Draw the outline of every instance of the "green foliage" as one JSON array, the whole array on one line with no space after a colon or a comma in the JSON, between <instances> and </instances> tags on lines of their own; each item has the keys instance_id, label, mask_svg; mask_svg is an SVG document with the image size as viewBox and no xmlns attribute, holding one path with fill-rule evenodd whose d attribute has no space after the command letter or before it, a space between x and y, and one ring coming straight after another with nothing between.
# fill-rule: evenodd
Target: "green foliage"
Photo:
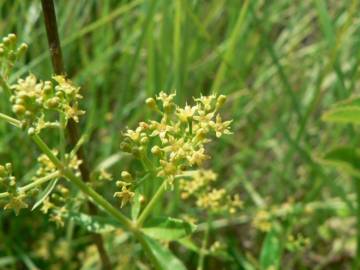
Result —
<instances>
[{"instance_id":1,"label":"green foliage","mask_svg":"<svg viewBox=\"0 0 360 270\"><path fill-rule=\"evenodd\" d=\"M272 229L267 233L263 243L262 245L260 257L260 263L261 269L279 269L281 257L281 235L276 229Z\"/></svg>"},{"instance_id":2,"label":"green foliage","mask_svg":"<svg viewBox=\"0 0 360 270\"><path fill-rule=\"evenodd\" d=\"M146 244L148 248L156 263L156 268L160 270L172 269L177 270L185 270L186 268L180 260L174 255L172 253L170 250L162 245L157 241L147 236L144 236L144 240L143 240Z\"/></svg>"},{"instance_id":3,"label":"green foliage","mask_svg":"<svg viewBox=\"0 0 360 270\"><path fill-rule=\"evenodd\" d=\"M320 161L324 163L325 164L334 166L348 173L353 176L360 177L360 166L359 168L360 160L360 149L348 146L344 146L340 147L337 147L328 152L324 155Z\"/></svg>"},{"instance_id":4,"label":"green foliage","mask_svg":"<svg viewBox=\"0 0 360 270\"><path fill-rule=\"evenodd\" d=\"M158 217L160 218L155 218L148 221L144 226L142 230L145 234L153 238L161 240L175 240L183 238L190 235L196 230L196 226L182 220L168 217Z\"/></svg>"},{"instance_id":5,"label":"green foliage","mask_svg":"<svg viewBox=\"0 0 360 270\"><path fill-rule=\"evenodd\" d=\"M130 230L118 225L120 218L129 226L139 218L163 182L160 177L146 173L140 160L118 149L124 139L122 131L137 129L137 123L150 120L161 122L161 115L144 107L147 97L156 98L162 90L169 95L175 91L174 103L183 109L196 105L192 97L226 94L228 99L221 112L223 121L232 119L231 134L206 145L204 153L212 157L204 161L202 169L216 171L216 182L203 177L183 175L158 193L158 200L145 215L144 227L149 219L160 216L173 217L198 226L186 239L160 240L156 245L171 252L189 269L258 269L275 264L278 269L350 269L357 255L355 245L358 235L354 216L358 216L358 130L360 42L359 1L289 1L181 0L85 1L54 1L66 75L74 86L81 86L82 99L62 100L60 107L48 108L58 102L41 103L23 102L37 116L47 113L40 123L44 127L39 134L54 162L73 165L71 171L64 172L75 182L67 181L34 144L31 136L16 127L34 124L31 116L21 115L21 98L8 101L13 90L9 87L33 73L39 83L51 80L50 98L54 98L57 82L50 79L54 76L40 1L15 1L0 1L1 37L12 31L18 36L7 36L0 47L0 101L1 117L12 125L0 121L0 164L12 163L13 174L0 184L0 209L8 208L0 213L0 269L101 269L102 261L89 229L100 234L113 269L149 269L153 267L149 254ZM86 114L78 118L79 137L86 138L71 143L68 131L61 135L68 117L60 114L75 101ZM89 204L94 191L105 199L93 214ZM80 166L89 167L89 183L82 186ZM148 151L148 160L158 167L159 157ZM151 137L151 146L163 147L157 137ZM122 176L123 171L130 172L132 180L125 182ZM109 220L108 210L117 215L116 224ZM218 212L202 208L197 205L217 206ZM279 223L285 232L272 233ZM80 216L71 218L65 215L69 210ZM230 195L212 201L223 193L222 188ZM9 189L10 178L15 177L15 184ZM118 212L130 218L123 220ZM310 239L306 246L301 239ZM180 225L176 231L185 232ZM78 165L85 156L86 162Z\"/></svg>"}]
</instances>

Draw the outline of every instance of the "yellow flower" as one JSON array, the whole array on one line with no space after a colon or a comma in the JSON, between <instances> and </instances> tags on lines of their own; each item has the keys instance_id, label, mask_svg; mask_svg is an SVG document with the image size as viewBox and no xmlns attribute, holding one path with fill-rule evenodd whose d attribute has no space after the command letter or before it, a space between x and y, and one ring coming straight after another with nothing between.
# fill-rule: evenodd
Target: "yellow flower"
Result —
<instances>
[{"instance_id":1,"label":"yellow flower","mask_svg":"<svg viewBox=\"0 0 360 270\"><path fill-rule=\"evenodd\" d=\"M183 108L177 108L176 113L181 122L186 122L193 117L198 108L197 106L191 106L187 105Z\"/></svg>"},{"instance_id":2,"label":"yellow flower","mask_svg":"<svg viewBox=\"0 0 360 270\"><path fill-rule=\"evenodd\" d=\"M114 197L122 198L121 199L121 208L126 205L129 201L131 201L135 194L135 193L127 189L126 185L124 185L121 190L120 192L116 192L114 193Z\"/></svg>"},{"instance_id":3,"label":"yellow flower","mask_svg":"<svg viewBox=\"0 0 360 270\"><path fill-rule=\"evenodd\" d=\"M173 131L173 128L167 124L165 120L162 120L160 123L156 121L151 121L151 126L150 126L153 131L150 135L151 137L158 136L159 136L161 140L164 140L166 136L167 133Z\"/></svg>"},{"instance_id":4,"label":"yellow flower","mask_svg":"<svg viewBox=\"0 0 360 270\"><path fill-rule=\"evenodd\" d=\"M195 101L196 101L202 104L202 105L205 110L205 111L209 111L213 108L213 104L212 104L216 97L216 95L211 95L207 96L201 96L200 98L196 98Z\"/></svg>"},{"instance_id":5,"label":"yellow flower","mask_svg":"<svg viewBox=\"0 0 360 270\"><path fill-rule=\"evenodd\" d=\"M214 116L214 112L207 113L204 111L199 111L197 116L194 116L193 119L198 122L197 125L195 125L194 129L195 131L200 128L201 128L205 131L208 132L210 125L211 127L214 123L213 120L212 120Z\"/></svg>"},{"instance_id":6,"label":"yellow flower","mask_svg":"<svg viewBox=\"0 0 360 270\"><path fill-rule=\"evenodd\" d=\"M161 101L162 103L164 108L168 108L172 106L173 104L173 100L176 95L176 93L170 94L166 94L165 92L161 91L157 97L156 95L156 99Z\"/></svg>"},{"instance_id":7,"label":"yellow flower","mask_svg":"<svg viewBox=\"0 0 360 270\"><path fill-rule=\"evenodd\" d=\"M193 152L192 155L187 158L191 165L195 165L195 164L199 166L206 160L210 158L209 156L205 154L205 149L203 147L198 150Z\"/></svg>"},{"instance_id":8,"label":"yellow flower","mask_svg":"<svg viewBox=\"0 0 360 270\"><path fill-rule=\"evenodd\" d=\"M137 142L138 142L142 133L143 129L142 127L137 127L135 131L130 129L128 129L124 135L124 136L129 137L132 141Z\"/></svg>"},{"instance_id":9,"label":"yellow flower","mask_svg":"<svg viewBox=\"0 0 360 270\"><path fill-rule=\"evenodd\" d=\"M26 197L24 193L19 193L21 194L13 195L11 196L9 201L4 207L5 210L10 209L8 210L13 209L16 215L18 215L21 209L26 208L28 208L28 204L23 201L24 198Z\"/></svg>"},{"instance_id":10,"label":"yellow flower","mask_svg":"<svg viewBox=\"0 0 360 270\"><path fill-rule=\"evenodd\" d=\"M216 135L216 137L221 137L222 134L231 134L229 127L232 121L233 120L229 121L222 122L221 116L218 114L216 117L216 122L212 124L213 127L215 131Z\"/></svg>"}]
</instances>

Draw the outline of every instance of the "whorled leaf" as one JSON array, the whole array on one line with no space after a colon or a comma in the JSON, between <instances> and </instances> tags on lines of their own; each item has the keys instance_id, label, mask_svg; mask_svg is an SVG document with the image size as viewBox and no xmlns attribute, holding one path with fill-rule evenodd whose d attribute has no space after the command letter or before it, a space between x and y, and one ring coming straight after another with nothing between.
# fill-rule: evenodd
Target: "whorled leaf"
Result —
<instances>
[{"instance_id":1,"label":"whorled leaf","mask_svg":"<svg viewBox=\"0 0 360 270\"><path fill-rule=\"evenodd\" d=\"M65 214L65 217L73 221L75 221L73 222L89 232L100 233L110 232L115 230L121 228L121 224L120 224L115 220L111 218L98 216L91 216L86 214L73 211L72 211Z\"/></svg>"},{"instance_id":2,"label":"whorled leaf","mask_svg":"<svg viewBox=\"0 0 360 270\"><path fill-rule=\"evenodd\" d=\"M176 270L186 270L186 268L182 262L167 248L159 243L158 241L152 238L145 235L142 235L142 241L144 246L145 244L147 248L147 252L149 252L152 258L153 263L156 264L154 268L161 270L169 270L167 269Z\"/></svg>"},{"instance_id":3,"label":"whorled leaf","mask_svg":"<svg viewBox=\"0 0 360 270\"><path fill-rule=\"evenodd\" d=\"M186 237L195 231L196 227L195 225L187 222L183 220L167 217L158 217L147 222L142 230L145 234L156 239L163 240L174 240Z\"/></svg>"},{"instance_id":4,"label":"whorled leaf","mask_svg":"<svg viewBox=\"0 0 360 270\"><path fill-rule=\"evenodd\" d=\"M360 177L360 150L353 147L347 146L340 146L331 150L325 154L322 158L318 159L321 163L333 166L343 171L348 173L353 176Z\"/></svg>"}]
</instances>

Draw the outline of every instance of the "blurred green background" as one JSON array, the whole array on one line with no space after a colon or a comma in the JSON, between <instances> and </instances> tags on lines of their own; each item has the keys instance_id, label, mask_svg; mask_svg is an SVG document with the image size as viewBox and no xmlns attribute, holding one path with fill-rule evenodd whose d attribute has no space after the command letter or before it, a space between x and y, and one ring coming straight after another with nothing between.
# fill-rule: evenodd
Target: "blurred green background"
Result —
<instances>
[{"instance_id":1,"label":"blurred green background","mask_svg":"<svg viewBox=\"0 0 360 270\"><path fill-rule=\"evenodd\" d=\"M355 243L355 231L353 189L348 177L318 164L316 158L333 145L344 143L358 144L356 130L350 126L345 128L321 122L321 114L335 102L357 94L359 85L360 35L359 0L266 1L262 0L159 0L109 1L78 0L74 1L55 1L60 35L67 74L81 87L87 113L80 126L92 136L85 149L93 168L110 156L116 160L112 173L116 174L126 167L119 154L120 131L127 126L132 127L149 114L143 105L146 97L155 95L162 90L168 92L176 90L179 103L191 102L193 96L215 92L228 95L228 102L223 115L228 119L233 119L233 134L212 145L210 151L213 155L209 165L217 172L223 185L241 195L245 207L237 216L216 221L213 236L226 244L226 250L231 259L207 258L207 269L260 269L265 246L271 239L287 245L278 257L275 249L271 251L282 269L350 269ZM12 80L32 72L42 79L48 79L52 72L40 1L0 1L0 34L16 33L19 41L29 43L29 50L24 61L17 66ZM0 263L19 257L18 264L28 266L40 228L46 227L46 221L40 221L31 232L28 227L35 215L42 219L40 214L24 211L23 215L15 218L12 213L1 212L0 221L7 236L0 234ZM25 176L35 164L36 148L16 131L4 123L0 123L0 162L14 162L16 175ZM283 233L275 236L256 228L253 222L260 210L278 209L279 214L274 221ZM291 248L289 237L306 238L309 243ZM195 269L194 254L179 255L191 269ZM8 102L1 97L1 111L10 111ZM187 211L180 200L175 200L179 207ZM13 268L15 264L6 262L3 267ZM125 270L139 267L123 264ZM45 263L44 269L53 269Z\"/></svg>"}]
</instances>

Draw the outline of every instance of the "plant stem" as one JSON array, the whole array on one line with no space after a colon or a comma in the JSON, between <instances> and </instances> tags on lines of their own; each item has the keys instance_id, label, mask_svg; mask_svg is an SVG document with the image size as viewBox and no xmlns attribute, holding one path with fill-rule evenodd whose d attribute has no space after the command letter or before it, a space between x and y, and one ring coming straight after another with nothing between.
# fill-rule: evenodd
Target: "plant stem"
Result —
<instances>
[{"instance_id":1,"label":"plant stem","mask_svg":"<svg viewBox=\"0 0 360 270\"><path fill-rule=\"evenodd\" d=\"M151 212L154 207L166 190L165 188L167 183L166 184L166 180L165 179L158 189L155 194L142 212L139 217L137 221L136 220L137 227L141 227L145 220Z\"/></svg>"},{"instance_id":2,"label":"plant stem","mask_svg":"<svg viewBox=\"0 0 360 270\"><path fill-rule=\"evenodd\" d=\"M2 119L14 126L19 128L21 127L21 123L20 121L5 114L1 113L0 114L0 119Z\"/></svg>"},{"instance_id":3,"label":"plant stem","mask_svg":"<svg viewBox=\"0 0 360 270\"><path fill-rule=\"evenodd\" d=\"M201 248L200 252L199 257L198 263L197 270L203 270L204 267L205 257L207 253L206 246L207 248L209 236L211 223L211 218L209 215L207 222L207 226L205 232L204 237Z\"/></svg>"},{"instance_id":4,"label":"plant stem","mask_svg":"<svg viewBox=\"0 0 360 270\"><path fill-rule=\"evenodd\" d=\"M357 228L356 233L357 237L356 244L356 250L354 262L353 269L359 269L360 265L360 178L354 177L353 180L356 192L356 201L357 199L356 214Z\"/></svg>"},{"instance_id":5,"label":"plant stem","mask_svg":"<svg viewBox=\"0 0 360 270\"><path fill-rule=\"evenodd\" d=\"M52 63L55 74L65 74L65 71L58 31L54 5L53 0L41 0L42 6L47 35L51 58ZM104 269L112 270L110 259L105 250L103 240L101 234L93 234L94 241L97 247L102 263ZM77 153L77 155L82 162L79 167L82 178L85 182L90 182L90 172L87 159L85 159L84 151L82 147L80 147ZM77 127L74 121L70 119L68 122L67 129L69 136L69 141L71 146L75 146L79 138L79 132ZM89 211L92 215L96 214L97 210L93 204L89 203ZM65 139L61 133L61 140Z\"/></svg>"},{"instance_id":6,"label":"plant stem","mask_svg":"<svg viewBox=\"0 0 360 270\"><path fill-rule=\"evenodd\" d=\"M56 171L54 172L36 180L29 184L19 188L20 193L21 192L25 192L35 187L42 185L42 184L47 182L52 179L60 176L61 175L59 171ZM0 193L0 198L5 198L9 196L11 194L8 192L2 192L4 193Z\"/></svg>"},{"instance_id":7,"label":"plant stem","mask_svg":"<svg viewBox=\"0 0 360 270\"><path fill-rule=\"evenodd\" d=\"M66 178L77 186L80 190L91 198L97 204L95 205L100 205L103 209L115 218L127 229L134 232L135 229L130 219L129 219L120 212L98 193L78 177L69 169L62 164L60 160L56 157L44 142L37 134L35 134L30 136L33 140L43 152Z\"/></svg>"}]
</instances>

